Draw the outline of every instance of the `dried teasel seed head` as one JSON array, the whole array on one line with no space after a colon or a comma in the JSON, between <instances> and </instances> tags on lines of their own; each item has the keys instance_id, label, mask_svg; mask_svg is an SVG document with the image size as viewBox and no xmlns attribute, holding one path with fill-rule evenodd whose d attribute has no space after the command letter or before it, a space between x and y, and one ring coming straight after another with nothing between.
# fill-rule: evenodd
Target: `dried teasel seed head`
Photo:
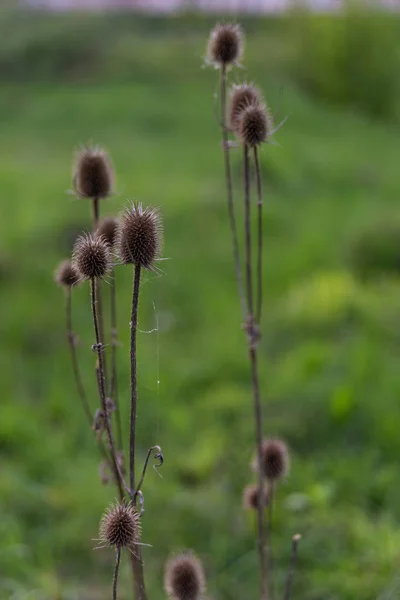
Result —
<instances>
[{"instance_id":1,"label":"dried teasel seed head","mask_svg":"<svg viewBox=\"0 0 400 600\"><path fill-rule=\"evenodd\" d=\"M217 24L211 32L208 41L207 57L208 61L218 68L222 66L227 66L237 63L241 60L243 53L244 40L242 31L239 25L235 24Z\"/></svg>"},{"instance_id":2,"label":"dried teasel seed head","mask_svg":"<svg viewBox=\"0 0 400 600\"><path fill-rule=\"evenodd\" d=\"M84 198L96 198L100 199L108 196L112 193L114 184L114 174L112 164L108 155L103 149L96 147L83 148L78 154L73 169L73 183L74 189L77 195Z\"/></svg>"},{"instance_id":3,"label":"dried teasel seed head","mask_svg":"<svg viewBox=\"0 0 400 600\"><path fill-rule=\"evenodd\" d=\"M112 265L110 249L104 237L93 236L89 234L85 234L77 239L73 252L73 264L82 279L104 278L110 270Z\"/></svg>"},{"instance_id":4,"label":"dried teasel seed head","mask_svg":"<svg viewBox=\"0 0 400 600\"><path fill-rule=\"evenodd\" d=\"M276 481L286 476L288 472L290 460L287 445L282 440L276 439L270 439L268 440L264 440L262 446L262 463L263 475L271 482ZM258 471L258 459L256 456L253 462L254 469Z\"/></svg>"},{"instance_id":5,"label":"dried teasel seed head","mask_svg":"<svg viewBox=\"0 0 400 600\"><path fill-rule=\"evenodd\" d=\"M136 508L130 503L122 502L111 505L105 512L101 518L99 532L99 541L103 544L119 550L125 547L131 550L139 542L141 530L139 513Z\"/></svg>"},{"instance_id":6,"label":"dried teasel seed head","mask_svg":"<svg viewBox=\"0 0 400 600\"><path fill-rule=\"evenodd\" d=\"M246 486L243 492L243 507L246 509L258 510L259 494L259 489L258 485L251 484L251 485ZM268 492L264 488L263 493L262 506L267 506L268 502Z\"/></svg>"},{"instance_id":7,"label":"dried teasel seed head","mask_svg":"<svg viewBox=\"0 0 400 600\"><path fill-rule=\"evenodd\" d=\"M177 556L170 558L165 567L164 584L165 591L172 600L199 600L204 594L206 583L203 567L199 559L193 553L184 553Z\"/></svg>"},{"instance_id":8,"label":"dried teasel seed head","mask_svg":"<svg viewBox=\"0 0 400 600\"><path fill-rule=\"evenodd\" d=\"M117 218L111 217L104 217L101 221L95 233L95 237L103 236L110 248L113 248L116 242L118 227L119 223Z\"/></svg>"},{"instance_id":9,"label":"dried teasel seed head","mask_svg":"<svg viewBox=\"0 0 400 600\"><path fill-rule=\"evenodd\" d=\"M251 84L244 83L239 85L233 85L231 89L230 98L230 125L232 130L236 132L238 131L240 120L242 113L247 107L259 104L261 101L261 93L255 86Z\"/></svg>"},{"instance_id":10,"label":"dried teasel seed head","mask_svg":"<svg viewBox=\"0 0 400 600\"><path fill-rule=\"evenodd\" d=\"M153 263L160 253L162 246L162 224L160 215L158 209L151 207L143 208L142 204L133 204L130 208L125 211L121 217L118 233L117 245L118 253L123 264L132 264L146 268L152 268Z\"/></svg>"},{"instance_id":11,"label":"dried teasel seed head","mask_svg":"<svg viewBox=\"0 0 400 600\"><path fill-rule=\"evenodd\" d=\"M79 275L76 269L70 260L64 260L58 267L55 273L54 278L56 283L62 287L69 288L79 283L80 280Z\"/></svg>"},{"instance_id":12,"label":"dried teasel seed head","mask_svg":"<svg viewBox=\"0 0 400 600\"><path fill-rule=\"evenodd\" d=\"M272 119L266 106L262 104L257 104L249 106L243 110L239 119L238 128L238 134L243 144L254 147L267 141L268 137L271 133L273 128Z\"/></svg>"}]
</instances>

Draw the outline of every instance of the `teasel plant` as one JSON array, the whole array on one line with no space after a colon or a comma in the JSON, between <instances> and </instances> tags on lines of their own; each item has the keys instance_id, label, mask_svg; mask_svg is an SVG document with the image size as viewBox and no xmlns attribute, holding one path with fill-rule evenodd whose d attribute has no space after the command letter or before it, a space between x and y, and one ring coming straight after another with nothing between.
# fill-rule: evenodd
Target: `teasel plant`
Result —
<instances>
[{"instance_id":1,"label":"teasel plant","mask_svg":"<svg viewBox=\"0 0 400 600\"><path fill-rule=\"evenodd\" d=\"M234 67L241 66L244 53L244 35L240 25L229 23L215 25L208 39L206 62L219 71L219 110L217 114L220 127L224 165L228 216L232 245L234 266L244 330L246 334L250 367L250 378L252 387L256 450L255 469L257 476L257 484L246 487L243 494L243 507L255 510L257 517L257 545L259 568L259 600L273 600L274 594L271 540L274 491L277 481L287 474L288 452L286 446L281 440L265 441L263 434L263 417L259 371L259 345L261 338L262 303L263 295L262 275L263 241L263 196L260 151L262 145L270 143L272 137L285 121L274 128L273 118L260 90L252 83L233 84L228 93L228 74ZM238 147L242 155L243 173L243 222L237 221L234 197L235 193L232 176L231 151ZM292 545L292 557L284 599L289 600L299 537L296 537L296 543ZM256 197L256 228L253 224L251 193L254 186ZM244 241L242 257L239 241L239 224L242 229ZM275 470L268 469L267 465L277 466ZM255 183L251 176L254 171Z\"/></svg>"},{"instance_id":2,"label":"teasel plant","mask_svg":"<svg viewBox=\"0 0 400 600\"><path fill-rule=\"evenodd\" d=\"M158 272L156 264L162 249L163 232L161 216L157 208L145 208L140 204L131 204L117 217L100 218L100 201L112 194L114 178L111 161L105 151L89 147L80 151L74 165L73 176L73 186L78 197L91 200L93 209L92 232L81 234L75 242L71 260L62 261L55 274L55 281L65 291L66 321L67 336L76 386L86 417L94 432L103 460L100 471L104 484L111 479L116 487L118 500L106 510L100 522L99 547L112 547L115 552L115 564L113 580L113 600L118 599L118 581L121 558L124 549L129 552L133 577L135 600L147 600L141 551L141 520L144 511L144 497L142 488L150 459L154 458L157 462L154 467L160 467L164 460L162 449L156 444L149 448L139 478L137 470L136 420L137 414L137 332L140 286L144 270ZM131 383L128 452L129 457L128 474L124 459L124 447L122 435L122 418L118 403L117 350L118 343L117 326L115 269L122 265L131 265L133 272L133 287L130 324L130 377ZM91 348L96 355L95 368L99 404L95 410L90 406L80 370L80 364L77 354L77 337L73 329L72 310L73 287L85 282L89 284L90 299L94 336L94 342ZM110 346L106 344L102 324L101 284L105 281L109 283L111 278L110 306L111 372L107 373L105 358Z\"/></svg>"}]
</instances>

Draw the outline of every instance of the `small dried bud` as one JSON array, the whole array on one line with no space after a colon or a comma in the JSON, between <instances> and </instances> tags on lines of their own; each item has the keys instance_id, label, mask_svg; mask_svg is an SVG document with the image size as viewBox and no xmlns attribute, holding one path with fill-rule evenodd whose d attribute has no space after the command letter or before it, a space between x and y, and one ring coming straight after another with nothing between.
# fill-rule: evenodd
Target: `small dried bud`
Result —
<instances>
[{"instance_id":1,"label":"small dried bud","mask_svg":"<svg viewBox=\"0 0 400 600\"><path fill-rule=\"evenodd\" d=\"M118 219L111 217L105 217L100 223L98 228L95 233L95 237L103 236L106 241L111 248L113 248L115 244L118 227Z\"/></svg>"},{"instance_id":2,"label":"small dried bud","mask_svg":"<svg viewBox=\"0 0 400 600\"><path fill-rule=\"evenodd\" d=\"M243 507L246 509L258 510L259 494L259 487L253 484L246 486L243 492ZM268 502L268 492L264 489L263 493L263 497L262 506L267 506Z\"/></svg>"},{"instance_id":3,"label":"small dried bud","mask_svg":"<svg viewBox=\"0 0 400 600\"><path fill-rule=\"evenodd\" d=\"M199 559L191 553L185 553L172 558L167 562L165 570L164 583L165 590L169 597L174 600L199 600L205 591L205 577L202 565Z\"/></svg>"},{"instance_id":4,"label":"small dried bud","mask_svg":"<svg viewBox=\"0 0 400 600\"><path fill-rule=\"evenodd\" d=\"M209 37L207 55L208 61L218 67L230 65L239 62L243 54L243 34L239 25L235 24L217 24L211 32Z\"/></svg>"},{"instance_id":5,"label":"small dried bud","mask_svg":"<svg viewBox=\"0 0 400 600\"><path fill-rule=\"evenodd\" d=\"M74 165L73 174L73 183L76 194L85 198L105 198L111 194L114 186L114 175L111 161L107 153L100 148L94 148L90 147L82 149L78 154Z\"/></svg>"},{"instance_id":6,"label":"small dried bud","mask_svg":"<svg viewBox=\"0 0 400 600\"><path fill-rule=\"evenodd\" d=\"M60 264L55 273L54 279L57 284L63 287L71 287L79 283L79 275L77 271L73 265L70 260L65 260Z\"/></svg>"},{"instance_id":7,"label":"small dried bud","mask_svg":"<svg viewBox=\"0 0 400 600\"><path fill-rule=\"evenodd\" d=\"M261 95L258 89L254 85L245 83L240 85L233 85L231 90L230 107L230 126L233 131L237 132L239 127L240 118L244 109L250 106L259 104L261 101Z\"/></svg>"},{"instance_id":8,"label":"small dried bud","mask_svg":"<svg viewBox=\"0 0 400 600\"><path fill-rule=\"evenodd\" d=\"M130 503L121 502L110 506L101 518L99 533L100 542L107 546L111 546L118 550L125 547L131 549L139 542L140 536L140 517L135 507Z\"/></svg>"},{"instance_id":9,"label":"small dried bud","mask_svg":"<svg viewBox=\"0 0 400 600\"><path fill-rule=\"evenodd\" d=\"M268 136L271 134L273 128L272 119L265 105L257 104L255 105L250 105L242 111L238 126L238 134L243 144L253 147L267 141Z\"/></svg>"},{"instance_id":10,"label":"small dried bud","mask_svg":"<svg viewBox=\"0 0 400 600\"><path fill-rule=\"evenodd\" d=\"M162 225L160 216L157 209L148 207L144 209L141 204L134 204L131 208L125 211L121 217L117 243L118 250L122 263L127 264L132 264L146 268L151 268L154 261L158 256L161 250L162 244Z\"/></svg>"},{"instance_id":11,"label":"small dried bud","mask_svg":"<svg viewBox=\"0 0 400 600\"><path fill-rule=\"evenodd\" d=\"M111 255L109 247L106 241L103 237L93 237L89 233L78 238L75 244L73 254L73 263L75 268L83 279L102 278L108 273L111 268Z\"/></svg>"},{"instance_id":12,"label":"small dried bud","mask_svg":"<svg viewBox=\"0 0 400 600\"><path fill-rule=\"evenodd\" d=\"M285 443L278 439L272 439L270 440L265 440L262 445L262 467L264 476L271 482L276 481L286 476L289 469L289 454L288 449ZM255 470L258 470L258 459L255 457L253 464Z\"/></svg>"}]
</instances>

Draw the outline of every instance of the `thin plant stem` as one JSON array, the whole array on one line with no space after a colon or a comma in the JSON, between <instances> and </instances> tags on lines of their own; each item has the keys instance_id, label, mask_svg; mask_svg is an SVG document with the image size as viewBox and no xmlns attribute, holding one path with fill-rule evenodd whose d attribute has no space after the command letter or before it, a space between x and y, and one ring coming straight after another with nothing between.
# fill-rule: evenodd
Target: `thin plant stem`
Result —
<instances>
[{"instance_id":1,"label":"thin plant stem","mask_svg":"<svg viewBox=\"0 0 400 600\"><path fill-rule=\"evenodd\" d=\"M144 464L140 480L135 491L135 496L137 496L141 489L146 473L149 460L153 452L153 457L161 462L157 465L153 465L155 469L162 466L164 461L163 455L160 446L157 445L149 448Z\"/></svg>"},{"instance_id":2,"label":"thin plant stem","mask_svg":"<svg viewBox=\"0 0 400 600\"><path fill-rule=\"evenodd\" d=\"M257 339L254 320L252 264L251 239L250 181L249 150L248 145L244 145L244 182L245 230L245 254L246 276L246 290L248 314L247 324L246 322L253 395L255 430L257 452L259 499L257 509L257 543L259 562L260 588L260 599L268 600L267 579L267 569L263 503L264 487L262 463L262 417L257 354Z\"/></svg>"},{"instance_id":3,"label":"thin plant stem","mask_svg":"<svg viewBox=\"0 0 400 600\"><path fill-rule=\"evenodd\" d=\"M270 575L270 583L269 581L271 598L275 597L274 596L274 590L273 581L271 575L273 572L273 563L272 540L273 518L274 487L274 483L271 481L269 489L269 498L267 516L266 546L267 555L268 571Z\"/></svg>"},{"instance_id":4,"label":"thin plant stem","mask_svg":"<svg viewBox=\"0 0 400 600\"><path fill-rule=\"evenodd\" d=\"M72 324L72 292L71 288L66 288L66 325L68 345L69 345L74 376L77 391L81 401L83 409L91 428L93 424L93 417L87 398L81 375L76 349L76 339ZM102 456L105 461L110 465L110 459L104 446L101 440L97 440L97 445Z\"/></svg>"},{"instance_id":5,"label":"thin plant stem","mask_svg":"<svg viewBox=\"0 0 400 600\"><path fill-rule=\"evenodd\" d=\"M102 300L101 281L97 279L96 283L97 289L97 308L98 318L100 337L103 343L105 343L104 330L103 304ZM92 200L92 213L93 231L95 232L99 226L100 214L100 202L98 197L94 197ZM106 360L104 356L104 373L106 378L107 371L106 364Z\"/></svg>"},{"instance_id":6,"label":"thin plant stem","mask_svg":"<svg viewBox=\"0 0 400 600\"><path fill-rule=\"evenodd\" d=\"M259 325L261 320L262 306L262 251L263 247L262 242L263 241L262 234L262 209L263 205L262 192L262 187L261 174L258 154L257 145L254 148L254 158L256 178L257 196L257 276L256 299L255 321Z\"/></svg>"},{"instance_id":7,"label":"thin plant stem","mask_svg":"<svg viewBox=\"0 0 400 600\"><path fill-rule=\"evenodd\" d=\"M81 375L76 350L76 338L72 328L72 298L71 289L69 286L66 290L66 325L67 339L70 350L71 359L74 377L77 390L83 409L89 424L92 427L93 417L87 398Z\"/></svg>"},{"instance_id":8,"label":"thin plant stem","mask_svg":"<svg viewBox=\"0 0 400 600\"><path fill-rule=\"evenodd\" d=\"M227 80L226 64L221 67L221 88L220 92L221 108L221 124L223 148L224 155L228 213L231 233L235 271L243 320L245 321L247 317L242 272L241 268L237 228L234 206L231 168L230 157L230 151L228 145L227 100L226 102Z\"/></svg>"},{"instance_id":9,"label":"thin plant stem","mask_svg":"<svg viewBox=\"0 0 400 600\"><path fill-rule=\"evenodd\" d=\"M285 591L284 600L290 600L292 586L296 564L298 551L298 545L301 538L301 534L295 534L292 539L292 549L289 569L286 584Z\"/></svg>"},{"instance_id":10,"label":"thin plant stem","mask_svg":"<svg viewBox=\"0 0 400 600\"><path fill-rule=\"evenodd\" d=\"M104 364L103 350L104 350L100 335L97 308L97 299L96 295L97 289L96 282L94 278L90 279L91 305L96 342L96 348L98 355L98 375L99 391L105 426L107 434L110 450L115 478L118 488L121 501L124 496L124 489L130 494L130 490L125 482L118 462L113 434L106 402Z\"/></svg>"},{"instance_id":11,"label":"thin plant stem","mask_svg":"<svg viewBox=\"0 0 400 600\"><path fill-rule=\"evenodd\" d=\"M130 424L129 457L129 482L132 501L136 504L135 481L135 457L136 435L137 397L137 360L136 351L137 333L138 311L141 270L140 265L134 265L134 274L131 319L130 325L131 329L130 357L131 365L131 401ZM132 568L134 577L135 592L136 600L147 600L144 578L142 557L140 548L137 547L134 554L131 555Z\"/></svg>"},{"instance_id":12,"label":"thin plant stem","mask_svg":"<svg viewBox=\"0 0 400 600\"><path fill-rule=\"evenodd\" d=\"M113 600L117 600L117 593L118 579L120 562L121 552L120 548L117 548L116 553L116 559L114 571L113 582Z\"/></svg>"},{"instance_id":13,"label":"thin plant stem","mask_svg":"<svg viewBox=\"0 0 400 600\"><path fill-rule=\"evenodd\" d=\"M117 359L117 348L118 344L117 325L116 287L116 274L114 268L111 275L110 295L111 329L111 372L110 395L114 403L117 427L117 446L121 451L123 447L122 426L118 395Z\"/></svg>"}]
</instances>

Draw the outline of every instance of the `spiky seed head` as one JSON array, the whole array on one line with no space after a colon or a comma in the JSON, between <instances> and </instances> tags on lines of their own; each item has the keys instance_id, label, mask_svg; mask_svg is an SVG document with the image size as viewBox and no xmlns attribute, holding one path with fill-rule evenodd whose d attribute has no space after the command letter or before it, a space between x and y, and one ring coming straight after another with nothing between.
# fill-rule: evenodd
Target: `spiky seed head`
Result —
<instances>
[{"instance_id":1,"label":"spiky seed head","mask_svg":"<svg viewBox=\"0 0 400 600\"><path fill-rule=\"evenodd\" d=\"M162 224L160 215L158 209L151 207L143 208L142 204L134 204L122 214L118 231L117 248L122 263L127 264L132 264L146 268L151 268L155 259L158 257L162 247Z\"/></svg>"},{"instance_id":2,"label":"spiky seed head","mask_svg":"<svg viewBox=\"0 0 400 600\"><path fill-rule=\"evenodd\" d=\"M251 485L246 486L243 492L243 507L246 509L258 510L259 494L259 489L258 485L251 484ZM266 490L263 490L262 506L266 506L268 503L268 494Z\"/></svg>"},{"instance_id":3,"label":"spiky seed head","mask_svg":"<svg viewBox=\"0 0 400 600\"><path fill-rule=\"evenodd\" d=\"M100 542L107 546L113 547L118 550L125 547L131 549L139 542L141 530L139 513L136 508L132 503L119 502L110 506L103 515L100 522L99 535Z\"/></svg>"},{"instance_id":4,"label":"spiky seed head","mask_svg":"<svg viewBox=\"0 0 400 600\"><path fill-rule=\"evenodd\" d=\"M235 24L217 24L211 32L209 37L208 44L207 55L208 61L218 68L222 66L227 66L237 63L241 60L243 53L244 40L242 31L239 25Z\"/></svg>"},{"instance_id":5,"label":"spiky seed head","mask_svg":"<svg viewBox=\"0 0 400 600\"><path fill-rule=\"evenodd\" d=\"M98 228L95 233L95 237L103 236L106 241L111 249L113 248L116 242L117 233L118 229L118 219L111 217L106 217L101 220Z\"/></svg>"},{"instance_id":6,"label":"spiky seed head","mask_svg":"<svg viewBox=\"0 0 400 600\"><path fill-rule=\"evenodd\" d=\"M261 144L267 141L268 137L271 133L273 128L272 119L266 106L262 104L255 104L247 107L243 110L239 119L238 128L238 134L243 144L253 147Z\"/></svg>"},{"instance_id":7,"label":"spiky seed head","mask_svg":"<svg viewBox=\"0 0 400 600\"><path fill-rule=\"evenodd\" d=\"M111 256L111 252L108 244L104 237L100 236L93 236L90 234L86 234L79 237L75 244L73 252L73 264L82 279L104 278L110 270L112 265Z\"/></svg>"},{"instance_id":8,"label":"spiky seed head","mask_svg":"<svg viewBox=\"0 0 400 600\"><path fill-rule=\"evenodd\" d=\"M271 482L276 481L286 476L288 472L290 460L287 445L281 439L271 439L267 440L264 440L262 446L262 463L263 475ZM258 459L256 456L253 462L254 469L258 471Z\"/></svg>"},{"instance_id":9,"label":"spiky seed head","mask_svg":"<svg viewBox=\"0 0 400 600\"><path fill-rule=\"evenodd\" d=\"M169 559L166 565L164 579L164 583L165 591L172 600L199 600L205 592L205 577L203 567L199 559L193 553L184 553Z\"/></svg>"},{"instance_id":10,"label":"spiky seed head","mask_svg":"<svg viewBox=\"0 0 400 600\"><path fill-rule=\"evenodd\" d=\"M114 174L111 161L107 153L102 149L98 147L88 147L82 149L77 155L73 170L73 181L74 189L77 195L84 198L104 198L108 196L112 193L114 184Z\"/></svg>"},{"instance_id":11,"label":"spiky seed head","mask_svg":"<svg viewBox=\"0 0 400 600\"><path fill-rule=\"evenodd\" d=\"M54 278L56 283L62 287L69 288L79 283L79 274L70 260L65 260L59 265L55 273Z\"/></svg>"},{"instance_id":12,"label":"spiky seed head","mask_svg":"<svg viewBox=\"0 0 400 600\"><path fill-rule=\"evenodd\" d=\"M259 104L261 101L261 95L258 89L252 84L243 83L239 85L233 85L231 89L230 100L230 125L233 131L237 132L239 127L240 118L244 109L250 106Z\"/></svg>"}]
</instances>

